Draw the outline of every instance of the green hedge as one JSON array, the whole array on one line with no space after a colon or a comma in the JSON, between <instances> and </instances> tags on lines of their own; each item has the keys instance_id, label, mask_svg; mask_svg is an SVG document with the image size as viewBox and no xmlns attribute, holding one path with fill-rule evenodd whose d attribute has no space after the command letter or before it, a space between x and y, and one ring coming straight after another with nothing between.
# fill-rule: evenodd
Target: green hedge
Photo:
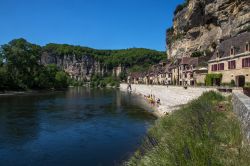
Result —
<instances>
[{"instance_id":1,"label":"green hedge","mask_svg":"<svg viewBox=\"0 0 250 166\"><path fill-rule=\"evenodd\" d=\"M222 74L207 74L205 80L205 81L206 86L213 86L213 80L216 79L222 79Z\"/></svg>"}]
</instances>

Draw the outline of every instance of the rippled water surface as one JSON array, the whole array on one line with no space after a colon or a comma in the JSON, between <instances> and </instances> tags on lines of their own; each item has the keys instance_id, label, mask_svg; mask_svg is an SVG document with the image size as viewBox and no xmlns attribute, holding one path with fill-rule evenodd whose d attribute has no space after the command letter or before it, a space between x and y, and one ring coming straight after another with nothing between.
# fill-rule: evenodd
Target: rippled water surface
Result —
<instances>
[{"instance_id":1,"label":"rippled water surface","mask_svg":"<svg viewBox=\"0 0 250 166\"><path fill-rule=\"evenodd\" d=\"M29 94L13 96L0 96L0 166L67 166L116 165L128 157L139 145L148 128L156 118L153 117L144 110L134 103L134 97L116 90L93 90L81 88L73 88L65 92L43 93Z\"/></svg>"}]
</instances>

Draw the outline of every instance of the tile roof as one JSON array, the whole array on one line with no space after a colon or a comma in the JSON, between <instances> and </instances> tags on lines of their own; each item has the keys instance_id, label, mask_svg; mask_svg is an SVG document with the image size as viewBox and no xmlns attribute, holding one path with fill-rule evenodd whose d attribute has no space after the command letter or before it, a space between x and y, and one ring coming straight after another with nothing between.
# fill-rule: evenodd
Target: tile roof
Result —
<instances>
[{"instance_id":1,"label":"tile roof","mask_svg":"<svg viewBox=\"0 0 250 166\"><path fill-rule=\"evenodd\" d=\"M211 60L213 60L217 58L217 50L219 53L220 58L222 58L230 56L230 51L232 46L235 50L235 54L245 53L245 47L247 42L250 43L250 32L246 32L244 33L238 35L238 36L227 39L221 42L219 46L212 57Z\"/></svg>"},{"instance_id":2,"label":"tile roof","mask_svg":"<svg viewBox=\"0 0 250 166\"><path fill-rule=\"evenodd\" d=\"M187 65L198 65L198 57L184 57L181 59L181 63L179 64L184 65L186 64Z\"/></svg>"}]
</instances>

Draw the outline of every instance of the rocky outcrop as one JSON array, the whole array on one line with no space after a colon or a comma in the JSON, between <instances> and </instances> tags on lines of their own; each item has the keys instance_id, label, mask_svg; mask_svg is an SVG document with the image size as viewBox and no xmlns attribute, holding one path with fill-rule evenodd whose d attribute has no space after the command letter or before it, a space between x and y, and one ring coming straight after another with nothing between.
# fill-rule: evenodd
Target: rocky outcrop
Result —
<instances>
[{"instance_id":1,"label":"rocky outcrop","mask_svg":"<svg viewBox=\"0 0 250 166\"><path fill-rule=\"evenodd\" d=\"M168 53L170 57L178 57L189 56L196 51L200 51L213 52L217 45L224 39L236 36L242 32L249 31L250 27L250 0L189 0L186 7L185 7L175 15L173 24L173 28L169 29L167 32L167 43Z\"/></svg>"},{"instance_id":2,"label":"rocky outcrop","mask_svg":"<svg viewBox=\"0 0 250 166\"><path fill-rule=\"evenodd\" d=\"M106 67L99 62L95 60L93 56L84 55L76 57L75 55L63 55L65 56L54 55L50 53L46 52L44 52L41 58L41 64L46 65L51 64L55 64L61 69L68 73L71 77L77 80L89 80L93 74L99 74L103 75L105 73L110 72L105 68Z\"/></svg>"}]
</instances>

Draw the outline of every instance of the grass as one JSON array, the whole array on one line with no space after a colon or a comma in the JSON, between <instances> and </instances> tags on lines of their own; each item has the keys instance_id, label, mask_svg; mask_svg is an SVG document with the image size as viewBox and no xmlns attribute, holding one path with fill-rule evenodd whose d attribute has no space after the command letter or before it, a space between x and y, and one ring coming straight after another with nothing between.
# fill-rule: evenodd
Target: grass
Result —
<instances>
[{"instance_id":1,"label":"grass","mask_svg":"<svg viewBox=\"0 0 250 166\"><path fill-rule=\"evenodd\" d=\"M230 98L226 98L215 92L206 92L198 99L193 101L171 115L158 120L154 126L149 131L147 136L144 140L142 145L132 157L123 165L128 165L135 166L139 165L144 166L184 166L202 166L206 165L209 166L218 165L225 166L230 165L250 166L250 151L249 144L244 143L244 137L242 133L240 124L236 117L232 111L232 107L230 103Z\"/></svg>"}]
</instances>

